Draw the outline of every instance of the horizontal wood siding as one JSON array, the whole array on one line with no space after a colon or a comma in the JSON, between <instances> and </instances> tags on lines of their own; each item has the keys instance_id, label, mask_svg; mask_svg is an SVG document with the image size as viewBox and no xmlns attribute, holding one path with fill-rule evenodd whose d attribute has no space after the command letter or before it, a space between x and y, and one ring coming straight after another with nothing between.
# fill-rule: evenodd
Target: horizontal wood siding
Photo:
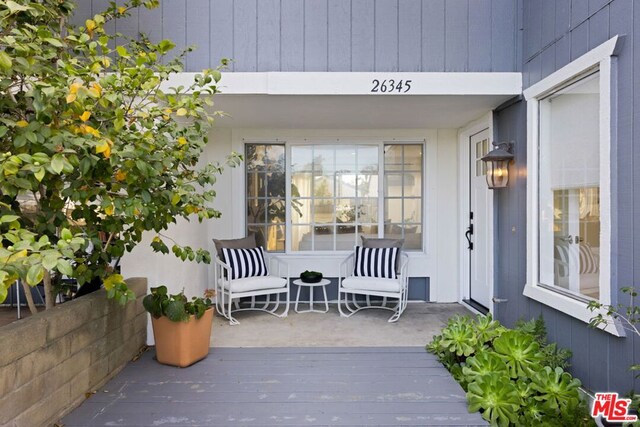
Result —
<instances>
[{"instance_id":1,"label":"horizontal wood siding","mask_svg":"<svg viewBox=\"0 0 640 427\"><path fill-rule=\"evenodd\" d=\"M634 26L640 25L640 8L630 0L546 0L537 2L523 1L523 76L525 88L532 85L611 37L625 34L624 44L617 59L618 71L618 104L612 107L617 113L617 143L612 146L612 201L613 219L612 244L612 288L617 290L621 287L640 284L640 169L640 145L636 140L635 126L640 124L640 108L634 108L634 99L640 99L640 31L634 31ZM625 393L640 386L628 368L633 363L640 363L640 339L634 336L619 338L590 328L584 323L546 306L524 297L522 293L526 278L526 182L523 174L516 174L508 189L496 193L496 225L498 242L496 252L496 295L509 301L496 306L497 318L512 326L517 319L544 316L550 339L573 351L572 370L588 388L597 391L610 390ZM497 113L496 139L515 141L516 170L526 171L526 104L521 102ZM619 292L614 291L613 299L623 303L629 303Z\"/></svg>"},{"instance_id":2,"label":"horizontal wood siding","mask_svg":"<svg viewBox=\"0 0 640 427\"><path fill-rule=\"evenodd\" d=\"M181 48L195 44L197 51L188 54L185 70L197 72L208 66L217 66L222 58L234 59L230 71L400 71L404 72L429 71L456 71L469 72L518 71L519 31L518 21L519 11L516 0L163 0L159 9L150 11L141 9L128 18L123 18L123 24L109 24L112 31L124 29L127 34L148 33L153 39L170 38ZM106 8L109 0L82 0L73 21L80 23L90 16Z\"/></svg>"}]
</instances>

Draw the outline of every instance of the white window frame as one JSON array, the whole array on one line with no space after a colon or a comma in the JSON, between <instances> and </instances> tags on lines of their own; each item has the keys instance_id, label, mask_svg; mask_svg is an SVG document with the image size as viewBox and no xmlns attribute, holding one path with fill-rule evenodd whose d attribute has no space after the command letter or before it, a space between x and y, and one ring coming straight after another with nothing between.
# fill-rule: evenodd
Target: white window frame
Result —
<instances>
[{"instance_id":1,"label":"white window frame","mask_svg":"<svg viewBox=\"0 0 640 427\"><path fill-rule=\"evenodd\" d=\"M600 270L600 293L599 300L603 305L611 304L611 147L615 145L616 127L615 107L617 99L617 78L615 53L619 45L619 39L617 35L525 90L524 95L527 102L527 169L528 173L527 188L527 280L524 290L524 295L582 321L587 323L599 312L588 309L586 300L572 297L539 284L539 241L538 202L539 168L538 162L540 101L548 95L565 86L574 79L595 68L599 68L600 104L600 187L601 213ZM604 325L600 328L616 336L626 336L620 322L616 321ZM606 315L605 311L601 310L602 315Z\"/></svg>"},{"instance_id":2,"label":"white window frame","mask_svg":"<svg viewBox=\"0 0 640 427\"><path fill-rule=\"evenodd\" d=\"M273 252L274 255L295 256L313 256L320 257L328 255L336 255L345 256L353 251L349 250L311 251L292 251L292 216L291 207L289 202L292 198L291 191L291 147L306 145L339 145L343 143L350 145L369 145L378 147L378 227L378 238L384 237L384 230L381 226L381 215L384 216L384 146L389 145L420 145L423 151L422 160L422 179L421 212L422 248L407 250L408 254L423 254L427 252L425 207L426 199L424 188L425 184L426 158L426 139L400 138L396 139L354 138L333 139L319 138L304 139L290 138L273 140L268 139L256 140L243 139L243 154L247 144L276 144L285 146L285 162L286 190L285 194L286 206L286 236L284 252ZM246 186L243 192L243 218L244 230L246 230L246 211L247 207ZM246 173L245 166L242 173Z\"/></svg>"}]
</instances>

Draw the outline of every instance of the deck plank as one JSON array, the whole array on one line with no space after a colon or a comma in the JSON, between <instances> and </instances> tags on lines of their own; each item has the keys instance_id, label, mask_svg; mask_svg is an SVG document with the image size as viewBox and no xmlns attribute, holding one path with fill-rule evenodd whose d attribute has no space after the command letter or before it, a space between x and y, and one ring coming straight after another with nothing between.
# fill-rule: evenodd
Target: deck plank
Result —
<instances>
[{"instance_id":1,"label":"deck plank","mask_svg":"<svg viewBox=\"0 0 640 427\"><path fill-rule=\"evenodd\" d=\"M74 411L62 420L64 426L128 426L157 425L168 426L297 425L487 425L478 413L468 413L464 391L433 356L420 347L404 347L306 348L236 348L212 349L209 357L187 369L180 369L158 364L153 358L153 351L146 352L137 362L131 363L116 377Z\"/></svg>"}]
</instances>

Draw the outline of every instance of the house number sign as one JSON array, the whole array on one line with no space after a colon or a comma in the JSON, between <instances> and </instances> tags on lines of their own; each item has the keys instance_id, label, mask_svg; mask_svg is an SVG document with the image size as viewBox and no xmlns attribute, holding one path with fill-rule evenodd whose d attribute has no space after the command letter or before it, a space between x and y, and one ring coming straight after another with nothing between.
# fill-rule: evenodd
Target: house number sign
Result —
<instances>
[{"instance_id":1,"label":"house number sign","mask_svg":"<svg viewBox=\"0 0 640 427\"><path fill-rule=\"evenodd\" d=\"M378 79L373 79L371 83L371 93L407 93L411 91L411 86L412 80L402 80L386 79L382 80Z\"/></svg>"}]
</instances>

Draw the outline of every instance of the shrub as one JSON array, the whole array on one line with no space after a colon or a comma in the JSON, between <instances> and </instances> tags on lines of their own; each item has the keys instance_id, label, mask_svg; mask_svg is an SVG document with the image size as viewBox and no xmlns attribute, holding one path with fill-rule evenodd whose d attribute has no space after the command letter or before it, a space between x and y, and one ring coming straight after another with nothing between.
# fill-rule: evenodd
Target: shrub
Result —
<instances>
[{"instance_id":1,"label":"shrub","mask_svg":"<svg viewBox=\"0 0 640 427\"><path fill-rule=\"evenodd\" d=\"M547 342L546 329L542 319L518 322L515 330L507 329L489 315L477 317L476 321L467 316L454 316L439 335L435 336L426 348L437 357L466 391L470 411L481 411L483 417L493 425L503 426L512 425L564 425L569 426L594 425L579 394L580 381L565 371L571 353Z\"/></svg>"}]
</instances>

